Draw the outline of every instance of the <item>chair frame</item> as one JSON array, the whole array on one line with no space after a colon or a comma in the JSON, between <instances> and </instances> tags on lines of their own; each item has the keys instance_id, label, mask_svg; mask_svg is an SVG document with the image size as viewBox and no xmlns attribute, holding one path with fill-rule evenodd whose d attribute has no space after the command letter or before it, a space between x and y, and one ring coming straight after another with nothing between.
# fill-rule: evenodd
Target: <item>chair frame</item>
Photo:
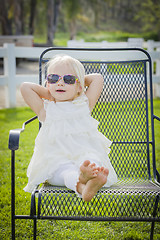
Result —
<instances>
[{"instance_id":1,"label":"chair frame","mask_svg":"<svg viewBox=\"0 0 160 240\"><path fill-rule=\"evenodd\" d=\"M160 217L156 217L156 213L158 208L158 204L160 204L160 175L156 169L155 146L154 120L160 121L159 117L153 114L153 101L152 78L152 63L150 55L146 51L142 49L137 48L105 49L90 49L92 48L87 49L67 48L48 48L41 54L39 64L39 84L42 84L42 59L45 54L50 51L55 51L55 52L59 51L61 52L76 51L79 53L84 51L89 53L91 52L95 53L102 52L106 53L115 52L119 52L126 51L124 52L133 51L137 51L141 52L145 55L148 60L149 70L150 91L151 113L151 117L152 139L152 148L153 170L153 180L151 177L150 166L148 162L148 169L149 177L150 181L154 182L157 189L159 189L159 193L156 198L155 203L153 207L153 217L151 218L145 217L147 218L138 218L130 217L126 218L122 217L111 217L107 218L107 217L103 219L100 217L95 218L85 217L85 219L78 217L67 216L62 217L52 216L47 216L43 217L39 215L40 210L40 206L38 206L38 214L36 208L36 199L35 201L36 194L39 194L39 202L42 194L41 195L39 188L36 188L33 192L31 196L31 210L30 215L16 215L15 212L15 151L19 149L19 144L20 134L25 130L25 126L38 118L36 116L30 119L24 123L21 129L11 130L9 136L9 148L11 151L11 182L12 180L11 187L11 206L12 228L12 239L15 239L15 219L33 219L33 238L36 239L37 225L37 219L52 219L75 220L81 220L85 221L89 220L94 221L136 221L151 222L151 228L150 239L153 240L154 228L155 222L160 222ZM114 59L113 62L117 60ZM147 130L148 132L148 127Z\"/></svg>"}]
</instances>

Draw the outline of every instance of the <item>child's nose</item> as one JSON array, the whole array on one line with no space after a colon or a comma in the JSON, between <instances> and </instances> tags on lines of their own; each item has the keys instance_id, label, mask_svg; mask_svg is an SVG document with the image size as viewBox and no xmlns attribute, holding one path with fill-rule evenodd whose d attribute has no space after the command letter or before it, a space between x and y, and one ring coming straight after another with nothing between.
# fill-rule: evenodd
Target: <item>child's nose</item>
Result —
<instances>
[{"instance_id":1,"label":"child's nose","mask_svg":"<svg viewBox=\"0 0 160 240\"><path fill-rule=\"evenodd\" d=\"M58 82L58 85L64 85L64 82L63 78L60 78Z\"/></svg>"}]
</instances>

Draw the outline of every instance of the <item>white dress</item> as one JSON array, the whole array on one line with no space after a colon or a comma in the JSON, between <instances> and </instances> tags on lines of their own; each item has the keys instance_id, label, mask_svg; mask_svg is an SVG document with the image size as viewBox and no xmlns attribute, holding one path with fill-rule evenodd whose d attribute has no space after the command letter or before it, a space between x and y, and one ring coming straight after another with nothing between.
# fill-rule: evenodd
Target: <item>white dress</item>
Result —
<instances>
[{"instance_id":1,"label":"white dress","mask_svg":"<svg viewBox=\"0 0 160 240\"><path fill-rule=\"evenodd\" d=\"M46 119L44 121L35 141L34 153L31 160L27 171L28 183L24 190L31 193L37 185L53 177L56 170L65 164L71 163L78 167L86 160L91 160L89 161L94 162L99 166L103 166L109 169L109 174L105 187L108 187L117 182L117 176L111 164L108 156L110 149L111 141L109 140L102 134L97 129L99 122L91 117L90 113L88 100L85 94L72 101L62 102L44 101L44 105L46 112Z\"/></svg>"}]
</instances>

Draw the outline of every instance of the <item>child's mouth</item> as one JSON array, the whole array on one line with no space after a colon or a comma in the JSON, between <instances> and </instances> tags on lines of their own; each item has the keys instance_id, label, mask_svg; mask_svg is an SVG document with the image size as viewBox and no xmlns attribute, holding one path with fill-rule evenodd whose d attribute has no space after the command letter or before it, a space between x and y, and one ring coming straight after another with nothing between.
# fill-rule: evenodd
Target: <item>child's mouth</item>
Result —
<instances>
[{"instance_id":1,"label":"child's mouth","mask_svg":"<svg viewBox=\"0 0 160 240\"><path fill-rule=\"evenodd\" d=\"M65 90L58 89L58 90L55 91L57 92L65 92Z\"/></svg>"}]
</instances>

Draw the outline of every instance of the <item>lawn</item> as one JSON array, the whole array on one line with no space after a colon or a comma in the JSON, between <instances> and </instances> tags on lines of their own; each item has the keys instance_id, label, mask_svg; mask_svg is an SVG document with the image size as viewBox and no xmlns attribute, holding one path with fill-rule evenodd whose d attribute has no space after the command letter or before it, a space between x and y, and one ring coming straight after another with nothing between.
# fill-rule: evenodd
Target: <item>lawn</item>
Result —
<instances>
[{"instance_id":1,"label":"lawn","mask_svg":"<svg viewBox=\"0 0 160 240\"><path fill-rule=\"evenodd\" d=\"M87 239L85 240L91 239L124 240L140 240L149 239L150 223L139 223L107 222L91 222L57 221L38 221L38 235L37 239ZM8 135L10 129L20 128L24 121L34 116L34 113L29 108L23 107L24 108L4 109L0 110L0 130L1 134L0 151L0 169L1 173L0 180L0 211L1 224L0 239L11 239L11 222L10 217L11 213L10 208L10 180L11 176L10 171L11 166L10 161L10 152L8 149ZM23 191L23 187L27 184L26 170L33 151L34 143L34 139L38 132L38 122L36 119L33 123L26 127L26 129L30 129L30 135L27 131L21 135L20 144L20 148L17 152L16 169L16 214L29 214L29 210L30 194ZM16 239L31 239L32 229L32 221L28 220L16 220ZM160 173L160 123L155 120L156 138L156 146L157 168ZM160 117L160 99L154 99L154 113ZM154 239L160 239L160 224L156 222Z\"/></svg>"},{"instance_id":2,"label":"lawn","mask_svg":"<svg viewBox=\"0 0 160 240\"><path fill-rule=\"evenodd\" d=\"M115 32L109 31L83 32L79 31L81 32L77 32L75 39L78 40L84 39L84 41L89 42L99 42L103 41L114 42L119 42L124 41L125 43L128 39L129 38L144 38L145 40L152 39L153 39L153 35L154 36L152 32L140 33L132 33L128 32L114 31ZM70 40L70 36L68 32L62 32L56 31L54 41L53 39L53 44L56 46L67 46L67 41ZM46 42L46 34L40 34L42 35L36 34L34 36L34 43L43 44Z\"/></svg>"}]
</instances>

